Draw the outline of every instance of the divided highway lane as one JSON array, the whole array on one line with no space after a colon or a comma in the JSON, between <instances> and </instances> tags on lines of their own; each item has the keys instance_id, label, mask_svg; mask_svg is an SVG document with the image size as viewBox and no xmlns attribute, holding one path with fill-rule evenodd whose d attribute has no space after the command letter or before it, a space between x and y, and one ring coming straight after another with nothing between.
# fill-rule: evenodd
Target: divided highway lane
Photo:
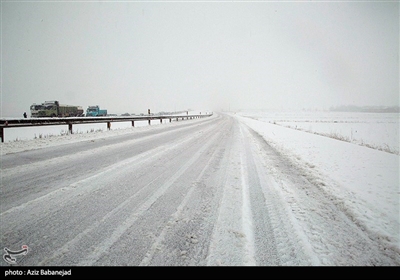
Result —
<instances>
[{"instance_id":1,"label":"divided highway lane","mask_svg":"<svg viewBox=\"0 0 400 280\"><path fill-rule=\"evenodd\" d=\"M2 184L8 187L2 190L2 210L8 209L8 203L20 203L29 201L46 193L69 185L79 178L84 178L89 174L103 170L115 163L145 152L158 146L167 144L183 137L189 137L202 127L215 120L207 119L188 121L184 121L178 126L156 126L154 130L147 130L136 133L107 138L103 138L81 142L5 155L1 156ZM10 176L13 174L23 174L23 176ZM20 194L23 189L23 195Z\"/></svg>"},{"instance_id":2,"label":"divided highway lane","mask_svg":"<svg viewBox=\"0 0 400 280\"><path fill-rule=\"evenodd\" d=\"M102 263L100 259L111 254L111 258L102 264L121 263L125 261L119 258L120 252L113 256L110 252L120 244L125 247L124 251L139 253L141 248L147 249L151 243L143 243L134 239L125 245L120 243L124 235L139 230L143 232L142 237L150 236L164 223L168 221L166 215L179 205L172 202L183 197L180 192L188 191L181 186L190 187L196 183L194 179L203 168L202 163L208 162L210 153L215 153L213 146L222 147L224 137L231 120L220 116L198 121L188 121L178 127L170 127L147 132L88 142L8 155L2 158L1 235L1 247L18 247L21 242L29 245L30 255L22 261L21 265L57 265ZM152 204L164 200L165 204L157 216L152 213ZM137 224L144 218L153 218L152 223L144 225L142 229L137 228ZM143 259L130 257L131 261L136 260L137 264ZM152 224L151 230L145 229ZM165 201L171 195L171 201Z\"/></svg>"},{"instance_id":3,"label":"divided highway lane","mask_svg":"<svg viewBox=\"0 0 400 280\"><path fill-rule=\"evenodd\" d=\"M216 114L209 118L185 122L180 125L147 130L126 135L7 155L2 159L1 186L1 247L20 249L25 244L29 246L29 253L18 261L18 265L63 266L139 266L290 265L351 264L374 265L395 263L390 256L383 254L381 247L334 205L330 197L303 176L301 168L290 164L290 160L272 148L256 133L232 116ZM355 244L355 248L334 250L336 244ZM327 228L334 228L335 232L328 232ZM2 266L9 265L3 260Z\"/></svg>"}]
</instances>

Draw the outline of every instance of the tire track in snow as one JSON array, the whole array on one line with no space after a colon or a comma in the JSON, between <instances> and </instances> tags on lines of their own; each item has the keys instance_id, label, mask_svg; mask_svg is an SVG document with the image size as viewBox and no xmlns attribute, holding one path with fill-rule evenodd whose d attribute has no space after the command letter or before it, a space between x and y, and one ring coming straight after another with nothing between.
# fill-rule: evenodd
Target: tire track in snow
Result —
<instances>
[{"instance_id":1,"label":"tire track in snow","mask_svg":"<svg viewBox=\"0 0 400 280\"><path fill-rule=\"evenodd\" d=\"M90 186L89 182L97 181L101 181L104 186L108 185L104 182L115 180L111 176L113 172L125 173L135 169L147 163L145 162L153 162L156 156L161 157L169 153L170 151L177 150L183 146L190 142L196 141L202 138L202 134L212 131L216 128L216 123L205 130L203 132L196 135L189 135L172 144L168 143L159 146L130 159L120 162L114 165L109 169L101 170L94 175L71 185L70 187L63 189L72 191L69 198L64 198L59 207L66 206L80 196L80 200L85 200L81 195L90 195L103 186L95 185ZM148 192L147 188L159 179L162 174L159 174L153 178L143 187L132 195L128 197L104 216L96 221L65 244L49 257L41 261L41 265L46 265L57 260L71 250L71 248L76 248L78 244L85 243L84 241L90 234L109 221L114 219L120 215L120 212L124 211L133 200L142 195L142 193ZM61 196L66 194L60 193ZM56 200L52 199L52 201L60 201ZM201 154L201 151L197 153Z\"/></svg>"},{"instance_id":2,"label":"tire track in snow","mask_svg":"<svg viewBox=\"0 0 400 280\"><path fill-rule=\"evenodd\" d=\"M221 129L227 121L225 119L208 125L195 133L178 135L177 141L168 142L163 150L164 142L160 139L161 146L155 146L162 150L153 154L147 154L142 157L131 161L114 169L115 174L104 169L98 170L95 177L77 181L65 187L58 193L54 193L41 201L34 203L28 204L5 215L7 218L1 220L14 227L2 227L10 231L3 243L15 243L14 237L18 237L22 240L26 240L35 253L25 260L23 265L28 265L40 263L44 265L74 265L86 254L98 246L105 237L109 237L113 230L120 225L137 210L136 206L147 200L162 181L166 179L178 170L182 163L186 164L188 159L197 152L197 147L204 145L210 140L217 144L224 134ZM96 264L114 262L121 263L125 260L118 259L120 252L110 250L124 243L121 238L106 252ZM168 188L167 192L176 191L178 186L192 176L186 176L187 170L180 180L173 182L173 188ZM202 155L202 161L206 162L210 149ZM137 188L148 189L131 196L132 192L137 192ZM154 151L154 143L143 147ZM152 177L146 170L157 175L162 175L162 177ZM171 169L162 166L170 163L174 165ZM127 232L128 238L135 227L131 227ZM139 179L138 183L130 183L132 178ZM196 190L203 189L201 185L196 183ZM215 140L214 135L219 135L220 139ZM150 211L155 211L152 203ZM181 142L185 138L189 142ZM189 167L193 171L197 167ZM165 192L161 197L164 201ZM146 182L148 187L142 186ZM210 166L211 171L215 168ZM122 162L117 161L117 165Z\"/></svg>"},{"instance_id":3,"label":"tire track in snow","mask_svg":"<svg viewBox=\"0 0 400 280\"><path fill-rule=\"evenodd\" d=\"M185 207L190 203L190 199L193 198L193 194L197 185L192 185L179 206L177 207L177 211L173 214L171 218L168 222L166 227L165 227L152 245L150 249L139 265L140 266L147 266L151 264L151 260L159 249L161 244L164 242L166 236L169 232L171 227L177 219L179 220ZM200 181L206 171L210 166L210 164L214 159L218 150L215 150L209 159L207 163L198 176L196 182Z\"/></svg>"},{"instance_id":4,"label":"tire track in snow","mask_svg":"<svg viewBox=\"0 0 400 280\"><path fill-rule=\"evenodd\" d=\"M220 169L225 153L223 152L229 144L229 131L232 124L231 119L227 125L226 123L220 128L218 138L208 154L210 154L204 163L199 162L199 166L203 167L200 172L191 183L189 190L178 207L176 212L172 214L170 219L141 262L140 266L149 265L202 265L207 254L207 246L212 228L219 195L219 181L221 174L220 172L215 173L216 170ZM224 176L224 170L222 170L222 176Z\"/></svg>"},{"instance_id":5,"label":"tire track in snow","mask_svg":"<svg viewBox=\"0 0 400 280\"><path fill-rule=\"evenodd\" d=\"M11 232L27 231L27 224L34 223L30 226L38 226L34 224L40 222L40 224L45 222L45 226L50 225L61 215L62 209L68 210L83 206L87 205L87 201L86 196L92 196L102 188L106 188L112 180L112 170L104 170L104 172L98 172L96 175L74 183L69 187L59 191L47 195L40 200L36 200L21 207L14 208L12 212L1 219L4 224L13 224L13 227L2 227L2 232L6 229ZM40 262L41 265L59 265L70 261L68 253L88 246L84 244L90 243L94 232L100 227L107 225L118 216L131 201L145 192L146 186L122 202L103 217L94 219L88 228L78 232L72 239L56 250L53 248L51 254L46 254L41 250L44 257ZM141 166L147 162L153 162L155 157L164 155L172 150L177 150L187 142L202 137L194 135L187 137L176 143L165 146L161 145L156 148L128 160L128 162L120 162L114 165L114 171L123 172L124 168L128 172L133 168ZM41 236L50 234L41 226L39 230L36 230L35 234ZM159 176L156 176L148 185L157 180ZM38 221L38 217L43 217L44 222ZM98 184L89 184L96 181L102 183ZM26 229L20 229L16 227L22 226ZM14 223L16 216L19 222ZM60 229L54 229L53 234ZM66 223L73 225L70 220ZM87 214L91 215L91 208ZM58 244L51 246L57 247ZM77 216L80 215L78 210ZM62 236L66 235L62 232Z\"/></svg>"},{"instance_id":6,"label":"tire track in snow","mask_svg":"<svg viewBox=\"0 0 400 280\"><path fill-rule=\"evenodd\" d=\"M58 201L60 196L64 197L69 191L74 197L94 191L99 186L91 185L86 183L97 180L101 177L107 178L109 174L111 174L117 170L121 170L124 168L131 168L137 165L141 165L145 162L151 160L154 156L167 153L169 151L177 148L194 139L192 135L188 135L172 145L168 143L165 143L152 149L127 159L101 169L96 170L95 174L73 183L66 187L60 188L45 194L37 198L17 206L15 206L7 210L0 213L0 217L25 208L31 205L40 205L45 201ZM115 148L124 147L119 144L118 143ZM79 156L88 157L84 153ZM146 142L146 139L142 140Z\"/></svg>"},{"instance_id":7,"label":"tire track in snow","mask_svg":"<svg viewBox=\"0 0 400 280\"><path fill-rule=\"evenodd\" d=\"M153 238L155 244L145 252L137 253L145 259L141 265L160 266L182 266L205 265L205 260L207 256L211 233L216 219L219 202L222 195L221 190L226 177L226 161L228 160L226 151L230 151L230 146L232 141L231 133L232 119L228 119L230 120L219 126L218 133L219 137L209 149L196 164L201 170L192 169L188 171L191 175L187 174L184 179L176 183L173 189L163 198L164 202L178 201L171 192L190 195L190 198L184 198L179 200L179 211L175 210L170 212L174 218L169 218L168 222L160 222L164 227L157 230L155 234L159 238ZM137 232L124 241L135 239L136 240L140 239L140 243L148 242L148 240L141 238ZM161 201L158 205L154 205L153 213L167 208ZM153 222L148 219L148 215L140 222L148 225ZM147 231L154 231L154 226L150 225ZM132 265L139 265L135 261L126 263ZM144 256L150 252L151 259ZM190 194L186 194L190 188Z\"/></svg>"},{"instance_id":8,"label":"tire track in snow","mask_svg":"<svg viewBox=\"0 0 400 280\"><path fill-rule=\"evenodd\" d=\"M223 188L223 192L216 222L211 238L207 260L207 266L224 265L232 265L236 266L243 265L247 265L252 266L256 265L254 243L253 222L251 206L249 195L248 172L245 152L242 148L243 144L243 135L236 120L233 127L234 133L232 136L234 142L229 152L230 154L227 169L227 176Z\"/></svg>"},{"instance_id":9,"label":"tire track in snow","mask_svg":"<svg viewBox=\"0 0 400 280\"><path fill-rule=\"evenodd\" d=\"M130 217L118 226L112 233L110 237L105 239L98 245L96 247L95 251L88 255L82 260L78 264L78 266L89 266L94 264L104 253L108 251L111 246L132 226L139 216L146 212L158 198L162 196L173 184L180 176L182 176L189 167L196 162L196 161L201 155L208 147L213 141L216 136L215 134L213 137L208 139L208 143L204 144L202 148L193 155L177 172L170 177L168 181L158 188L156 192L146 201L139 207L135 214Z\"/></svg>"},{"instance_id":10,"label":"tire track in snow","mask_svg":"<svg viewBox=\"0 0 400 280\"><path fill-rule=\"evenodd\" d=\"M81 144L89 150L77 149L67 155L64 153L57 153L60 157L54 157L53 153L54 149L42 149L32 152L25 152L6 156L8 157L9 167L2 170L1 174L2 186L2 196L1 211L6 210L17 204L21 204L35 199L52 191L68 186L78 180L88 177L89 175L113 166L117 162L123 161L135 156L147 150L154 145L169 145L166 143L173 143L182 140L178 138L187 138L191 136L197 136L198 132L206 132L211 127L215 127L220 117L214 119L215 123L210 122L211 120L186 127L177 129L171 132L165 130L161 133L149 135L149 133L140 134L132 133L131 137L136 138L128 140L129 134L122 139L124 140L118 143L119 136L114 139L97 141L91 145L86 142ZM28 158L31 164L13 165L18 163L20 158ZM71 149L70 144L57 148L62 151ZM160 141L159 139L165 139L165 142ZM177 134L181 137L176 138ZM97 146L94 149L92 145Z\"/></svg>"},{"instance_id":11,"label":"tire track in snow","mask_svg":"<svg viewBox=\"0 0 400 280\"><path fill-rule=\"evenodd\" d=\"M249 180L249 173L247 161L250 154L246 153L248 151L241 149L240 157L242 192L243 201L242 206L242 226L245 237L244 244L245 251L244 258L244 265L252 266L256 265L255 254L255 245L253 221L252 207L250 199ZM247 146L245 142L244 136L241 126L240 128L240 132L242 143L242 148Z\"/></svg>"},{"instance_id":12,"label":"tire track in snow","mask_svg":"<svg viewBox=\"0 0 400 280\"><path fill-rule=\"evenodd\" d=\"M99 187L95 185L90 185L86 183L91 181L96 180L100 177L105 176L112 173L116 170L120 169L128 165L130 166L139 164L139 162L143 163L148 158L165 151L171 148L164 145L140 154L139 155L124 161L122 161L101 170L97 170L97 172L89 177L73 183L66 187L54 190L39 197L17 206L15 206L1 213L0 217L18 211L23 210L28 207L33 207L38 206L42 207L42 203L46 202L48 206L48 202L55 201L59 201L61 197L67 195L69 191L73 197L69 197L71 198L82 195L82 194L94 191Z\"/></svg>"},{"instance_id":13,"label":"tire track in snow","mask_svg":"<svg viewBox=\"0 0 400 280\"><path fill-rule=\"evenodd\" d=\"M249 159L248 166L252 173L249 177L252 178L251 196L253 203L253 208L258 210L254 214L254 218L257 222L255 232L256 239L257 263L260 265L311 265L312 252L307 239L302 239L292 233L301 232L301 228L298 227L296 221L292 220L292 215L286 212L287 207L284 201L280 196L281 192L276 182L274 174L271 174L271 163L267 164L265 160L270 158L271 154L260 148L260 144L265 146L265 141L258 136L253 130L245 125L240 125L245 134L244 138L246 143L245 147L247 155L253 155ZM313 265L319 265L318 261Z\"/></svg>"}]
</instances>

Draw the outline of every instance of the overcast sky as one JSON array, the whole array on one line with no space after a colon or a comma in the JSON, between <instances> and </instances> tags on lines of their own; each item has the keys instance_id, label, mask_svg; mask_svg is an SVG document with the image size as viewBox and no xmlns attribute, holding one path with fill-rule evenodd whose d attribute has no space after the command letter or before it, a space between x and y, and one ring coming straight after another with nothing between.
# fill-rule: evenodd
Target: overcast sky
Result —
<instances>
[{"instance_id":1,"label":"overcast sky","mask_svg":"<svg viewBox=\"0 0 400 280\"><path fill-rule=\"evenodd\" d=\"M183 110L230 110L326 108L339 105L376 105L399 106L399 1L360 2L276 1L151 2L109 1L34 1L22 2L14 1L1 1L1 117L21 116L34 103L41 103L48 100L57 100L62 104L86 106L98 105L113 113L138 113Z\"/></svg>"}]
</instances>

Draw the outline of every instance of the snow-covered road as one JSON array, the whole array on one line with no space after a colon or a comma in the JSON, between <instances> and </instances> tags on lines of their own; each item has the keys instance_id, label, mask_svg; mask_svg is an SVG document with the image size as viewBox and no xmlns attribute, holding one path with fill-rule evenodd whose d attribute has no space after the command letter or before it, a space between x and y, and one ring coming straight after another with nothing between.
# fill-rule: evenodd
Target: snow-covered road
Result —
<instances>
[{"instance_id":1,"label":"snow-covered road","mask_svg":"<svg viewBox=\"0 0 400 280\"><path fill-rule=\"evenodd\" d=\"M107 137L2 155L1 166L1 248L20 248L25 244L29 246L29 253L18 261L18 265L57 266L61 265L98 266L177 266L254 265L258 266L327 265L400 265L398 248L387 246L385 242L352 218L338 199L322 187L330 183L315 179L295 162L235 116L215 113L212 117L182 122L178 124L161 126L112 137Z\"/></svg>"}]
</instances>

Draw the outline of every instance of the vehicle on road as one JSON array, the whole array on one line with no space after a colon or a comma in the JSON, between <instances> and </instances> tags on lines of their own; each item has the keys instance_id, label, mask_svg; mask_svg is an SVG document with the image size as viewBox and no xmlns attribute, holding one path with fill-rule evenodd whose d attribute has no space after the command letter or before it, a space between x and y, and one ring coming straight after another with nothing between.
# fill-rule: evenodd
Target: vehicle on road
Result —
<instances>
[{"instance_id":1,"label":"vehicle on road","mask_svg":"<svg viewBox=\"0 0 400 280\"><path fill-rule=\"evenodd\" d=\"M99 109L101 108L97 105L95 106L88 106L87 110L86 111L86 116L107 116L107 109Z\"/></svg>"},{"instance_id":2,"label":"vehicle on road","mask_svg":"<svg viewBox=\"0 0 400 280\"><path fill-rule=\"evenodd\" d=\"M59 101L46 101L43 103L39 104L35 104L35 103L30 106L31 116L32 117L77 117L84 116L84 112L83 107L79 106L69 105L64 105L59 103Z\"/></svg>"}]
</instances>

